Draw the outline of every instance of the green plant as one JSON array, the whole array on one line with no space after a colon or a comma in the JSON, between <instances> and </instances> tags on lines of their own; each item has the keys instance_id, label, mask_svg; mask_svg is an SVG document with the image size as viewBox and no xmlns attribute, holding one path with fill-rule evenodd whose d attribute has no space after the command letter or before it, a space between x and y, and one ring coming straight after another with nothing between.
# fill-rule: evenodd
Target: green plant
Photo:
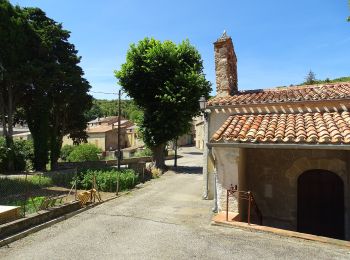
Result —
<instances>
[{"instance_id":1,"label":"green plant","mask_svg":"<svg viewBox=\"0 0 350 260\"><path fill-rule=\"evenodd\" d=\"M71 162L94 161L100 160L99 159L98 154L101 153L101 149L100 149L96 146L92 144L84 143L86 144L81 144L77 146L75 146L73 150L69 155L67 159Z\"/></svg>"},{"instance_id":2,"label":"green plant","mask_svg":"<svg viewBox=\"0 0 350 260\"><path fill-rule=\"evenodd\" d=\"M151 149L147 148L146 148L142 150L138 150L134 155L134 157L141 157L152 156L153 154Z\"/></svg>"},{"instance_id":3,"label":"green plant","mask_svg":"<svg viewBox=\"0 0 350 260\"><path fill-rule=\"evenodd\" d=\"M64 145L61 149L60 154L60 158L64 161L66 161L69 156L74 149L74 146L72 145Z\"/></svg>"},{"instance_id":4,"label":"green plant","mask_svg":"<svg viewBox=\"0 0 350 260\"><path fill-rule=\"evenodd\" d=\"M30 170L32 166L32 162L34 157L34 150L32 141L28 140L15 140L14 143L13 147L14 151L14 160L15 170L17 171ZM9 149L6 147L6 143L5 138L1 137L0 138L0 172L6 172L7 168L8 158L8 153Z\"/></svg>"},{"instance_id":5,"label":"green plant","mask_svg":"<svg viewBox=\"0 0 350 260\"><path fill-rule=\"evenodd\" d=\"M115 192L117 188L117 181L119 178L119 191L130 189L134 187L138 182L138 177L133 170L129 169L123 170L119 172L114 169L103 169L99 170L89 170L83 171L78 174L78 181L77 179L78 188L87 189L92 189L93 177L95 176L97 185L100 191L104 191Z\"/></svg>"}]
</instances>

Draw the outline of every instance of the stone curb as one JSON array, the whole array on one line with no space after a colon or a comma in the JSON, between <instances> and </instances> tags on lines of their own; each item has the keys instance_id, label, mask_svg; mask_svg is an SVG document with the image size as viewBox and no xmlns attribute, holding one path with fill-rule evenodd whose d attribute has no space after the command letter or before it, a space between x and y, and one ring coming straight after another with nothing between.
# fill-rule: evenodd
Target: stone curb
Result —
<instances>
[{"instance_id":1,"label":"stone curb","mask_svg":"<svg viewBox=\"0 0 350 260\"><path fill-rule=\"evenodd\" d=\"M15 241L25 237L31 234L39 231L43 229L51 226L62 221L72 217L78 214L96 206L100 204L92 204L73 212L65 214L64 215L39 225L33 227L21 232L1 240L0 241L0 247L4 246Z\"/></svg>"},{"instance_id":2,"label":"stone curb","mask_svg":"<svg viewBox=\"0 0 350 260\"><path fill-rule=\"evenodd\" d=\"M216 226L235 228L241 229L248 230L252 232L259 232L268 233L285 237L301 239L310 241L317 242L334 245L341 247L345 247L349 249L350 247L350 242L348 241L341 240L325 237L314 235L301 233L299 232L286 230L264 226L257 225L253 224L249 225L247 223L237 222L232 222L220 221L212 220L211 225Z\"/></svg>"},{"instance_id":3,"label":"stone curb","mask_svg":"<svg viewBox=\"0 0 350 260\"><path fill-rule=\"evenodd\" d=\"M117 196L109 198L99 203L91 204L85 207L80 209L63 215L59 217L33 227L21 232L6 238L0 240L0 247L7 245L15 241L46 228L72 217L85 211L102 204L104 203L128 194L134 190L136 189L134 188L130 190L122 193ZM142 185L142 186L138 188L141 188L145 185Z\"/></svg>"}]
</instances>

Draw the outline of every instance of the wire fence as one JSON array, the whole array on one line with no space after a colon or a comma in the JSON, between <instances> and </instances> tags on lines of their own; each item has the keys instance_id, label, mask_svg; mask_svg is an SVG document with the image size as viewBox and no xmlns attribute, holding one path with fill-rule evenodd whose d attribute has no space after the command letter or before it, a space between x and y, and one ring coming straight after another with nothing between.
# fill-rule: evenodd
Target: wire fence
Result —
<instances>
[{"instance_id":1,"label":"wire fence","mask_svg":"<svg viewBox=\"0 0 350 260\"><path fill-rule=\"evenodd\" d=\"M76 200L77 190L70 191L69 185L73 187L77 178L77 170L71 170L63 173L51 173L50 175L42 174L34 174L26 173L14 175L0 175L0 224L10 221L17 218L25 217L26 215L59 206L65 203Z\"/></svg>"},{"instance_id":2,"label":"wire fence","mask_svg":"<svg viewBox=\"0 0 350 260\"><path fill-rule=\"evenodd\" d=\"M0 175L0 225L10 221L37 213L43 210L48 210L75 201L79 201L82 207L88 203L94 203L109 199L118 196L119 191L124 191L132 188L137 184L145 181L150 178L150 174L145 173L145 163L138 169L125 169L119 172L115 168L91 169L72 169L61 171L35 174L33 173L26 173L14 175Z\"/></svg>"}]
</instances>

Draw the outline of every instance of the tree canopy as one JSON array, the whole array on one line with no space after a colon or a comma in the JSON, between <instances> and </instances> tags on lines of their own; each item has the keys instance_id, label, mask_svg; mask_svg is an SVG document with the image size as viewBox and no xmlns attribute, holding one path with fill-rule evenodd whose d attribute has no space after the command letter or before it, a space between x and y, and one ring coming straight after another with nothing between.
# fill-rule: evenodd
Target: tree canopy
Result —
<instances>
[{"instance_id":1,"label":"tree canopy","mask_svg":"<svg viewBox=\"0 0 350 260\"><path fill-rule=\"evenodd\" d=\"M16 114L21 116L28 124L34 141L34 165L36 169L41 170L45 169L49 154L52 166L57 161L64 134L69 134L77 143L87 138L85 131L86 125L85 113L91 106L92 97L87 94L90 88L89 84L83 76L83 72L79 65L80 59L73 44L69 43L70 32L63 29L62 24L58 23L50 18L39 8L25 8L15 7L5 0L0 0L0 62L1 66L0 89L0 111L5 137L10 148L12 141L12 129L15 122Z\"/></svg>"},{"instance_id":2,"label":"tree canopy","mask_svg":"<svg viewBox=\"0 0 350 260\"><path fill-rule=\"evenodd\" d=\"M199 106L198 101L201 96L208 97L211 89L211 84L205 78L203 71L203 63L199 51L186 40L178 45L170 41L162 41L146 38L135 44L131 44L127 54L126 61L115 74L120 84L126 92L145 113L140 123L140 129L143 135L144 141L153 151L156 167L163 168L164 164L163 150L167 142L189 131L192 118L199 112Z\"/></svg>"}]
</instances>

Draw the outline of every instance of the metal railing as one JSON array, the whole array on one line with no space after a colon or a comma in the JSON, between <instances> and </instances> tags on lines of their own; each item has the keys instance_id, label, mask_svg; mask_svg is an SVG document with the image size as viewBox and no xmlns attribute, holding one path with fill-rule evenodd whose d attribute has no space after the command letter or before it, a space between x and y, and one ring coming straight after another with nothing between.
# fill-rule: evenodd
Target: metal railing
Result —
<instances>
[{"instance_id":1,"label":"metal railing","mask_svg":"<svg viewBox=\"0 0 350 260\"><path fill-rule=\"evenodd\" d=\"M228 221L229 201L230 196L235 196L236 193L238 201L243 200L244 200L248 201L247 214L247 222L249 226L251 222L252 209L254 210L256 215L258 218L259 225L262 225L262 214L260 210L257 205L256 201L251 191L239 191L236 184L234 187L231 183L230 189L227 190L226 203L226 221Z\"/></svg>"}]
</instances>

